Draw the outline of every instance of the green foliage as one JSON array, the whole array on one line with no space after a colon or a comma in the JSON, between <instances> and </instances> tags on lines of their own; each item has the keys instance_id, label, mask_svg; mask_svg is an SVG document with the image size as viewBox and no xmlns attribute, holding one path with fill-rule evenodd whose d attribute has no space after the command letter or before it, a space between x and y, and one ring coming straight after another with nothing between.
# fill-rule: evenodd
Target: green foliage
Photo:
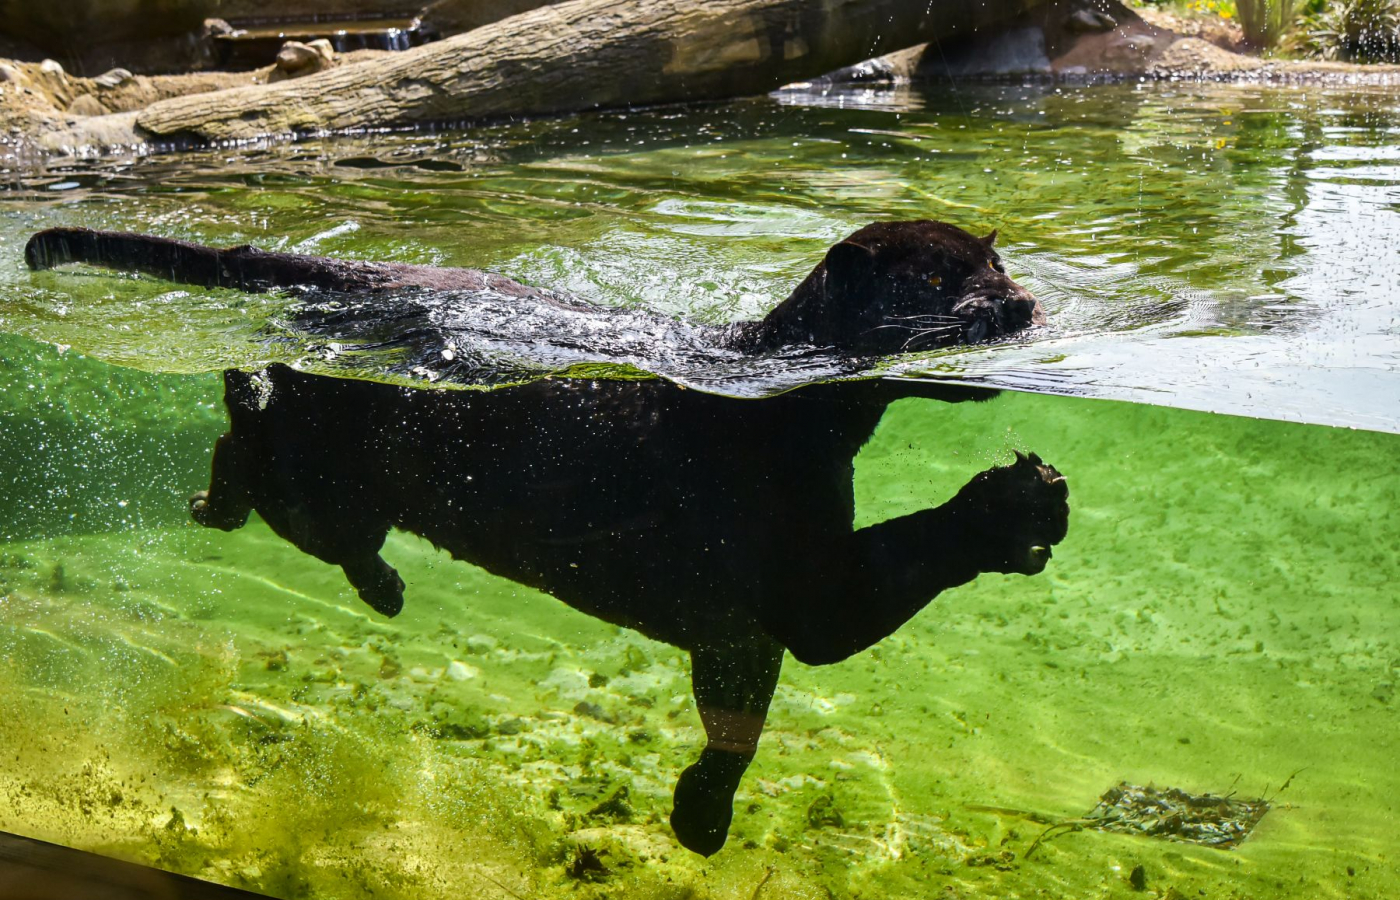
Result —
<instances>
[{"instance_id":1,"label":"green foliage","mask_svg":"<svg viewBox=\"0 0 1400 900\"><path fill-rule=\"evenodd\" d=\"M1177 15L1189 17L1202 16L1214 16L1225 19L1232 19L1236 14L1236 0L1134 0L1130 5L1145 7L1156 7Z\"/></svg>"},{"instance_id":2,"label":"green foliage","mask_svg":"<svg viewBox=\"0 0 1400 900\"><path fill-rule=\"evenodd\" d=\"M1223 19L1229 19L1237 14L1236 3L1232 0L1190 0L1186 5L1186 11L1199 15L1217 16Z\"/></svg>"},{"instance_id":3,"label":"green foliage","mask_svg":"<svg viewBox=\"0 0 1400 900\"><path fill-rule=\"evenodd\" d=\"M1236 0L1238 18L1247 42L1260 47L1271 47L1277 45L1283 35L1292 25L1296 16L1296 0Z\"/></svg>"},{"instance_id":4,"label":"green foliage","mask_svg":"<svg viewBox=\"0 0 1400 900\"><path fill-rule=\"evenodd\" d=\"M1324 59L1365 63L1400 62L1400 3L1395 0L1329 0L1317 14L1308 17L1294 48L1304 54Z\"/></svg>"}]
</instances>

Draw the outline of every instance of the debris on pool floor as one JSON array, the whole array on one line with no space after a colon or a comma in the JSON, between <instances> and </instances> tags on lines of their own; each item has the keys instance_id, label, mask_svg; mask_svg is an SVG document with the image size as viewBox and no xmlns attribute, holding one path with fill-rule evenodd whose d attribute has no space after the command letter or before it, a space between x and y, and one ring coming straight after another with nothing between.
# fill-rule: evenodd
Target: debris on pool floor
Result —
<instances>
[{"instance_id":1,"label":"debris on pool floor","mask_svg":"<svg viewBox=\"0 0 1400 900\"><path fill-rule=\"evenodd\" d=\"M1092 823L1085 826L1100 830L1150 836L1231 850L1243 842L1270 808L1270 803L1262 798L1246 800L1208 794L1194 795L1179 789L1134 785L1124 781L1109 789L1086 817Z\"/></svg>"},{"instance_id":2,"label":"debris on pool floor","mask_svg":"<svg viewBox=\"0 0 1400 900\"><path fill-rule=\"evenodd\" d=\"M1092 810L1082 818L1064 821L1051 826L1033 842L1026 855L1030 856L1039 845L1054 834L1089 829L1146 836L1225 849L1233 849L1243 842L1271 807L1270 801L1260 798L1247 800L1209 794L1196 795L1177 788L1135 785L1123 780L1105 792Z\"/></svg>"}]
</instances>

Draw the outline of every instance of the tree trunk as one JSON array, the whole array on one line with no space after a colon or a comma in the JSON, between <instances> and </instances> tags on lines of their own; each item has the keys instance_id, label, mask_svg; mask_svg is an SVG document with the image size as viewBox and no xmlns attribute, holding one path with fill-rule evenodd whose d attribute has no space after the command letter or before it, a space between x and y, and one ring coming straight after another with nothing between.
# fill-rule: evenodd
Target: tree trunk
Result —
<instances>
[{"instance_id":1,"label":"tree trunk","mask_svg":"<svg viewBox=\"0 0 1400 900\"><path fill-rule=\"evenodd\" d=\"M548 114L602 107L718 99L760 93L917 43L951 38L1002 22L1043 0L591 0L573 0L536 9L443 41L390 56L296 80L170 99L156 103L135 116L139 136L152 141L186 139L208 142L376 128L515 115Z\"/></svg>"}]
</instances>

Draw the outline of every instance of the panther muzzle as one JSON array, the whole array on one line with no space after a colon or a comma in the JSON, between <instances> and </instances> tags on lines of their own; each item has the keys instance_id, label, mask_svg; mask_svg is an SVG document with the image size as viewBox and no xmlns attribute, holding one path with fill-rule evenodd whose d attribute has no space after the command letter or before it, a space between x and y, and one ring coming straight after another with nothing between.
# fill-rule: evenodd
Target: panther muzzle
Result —
<instances>
[{"instance_id":1,"label":"panther muzzle","mask_svg":"<svg viewBox=\"0 0 1400 900\"><path fill-rule=\"evenodd\" d=\"M1047 319L1037 299L1028 291L1008 279L1005 284L981 288L967 295L953 307L952 313L964 321L963 340L967 343L975 343L1022 330L1031 326L1046 324Z\"/></svg>"}]
</instances>

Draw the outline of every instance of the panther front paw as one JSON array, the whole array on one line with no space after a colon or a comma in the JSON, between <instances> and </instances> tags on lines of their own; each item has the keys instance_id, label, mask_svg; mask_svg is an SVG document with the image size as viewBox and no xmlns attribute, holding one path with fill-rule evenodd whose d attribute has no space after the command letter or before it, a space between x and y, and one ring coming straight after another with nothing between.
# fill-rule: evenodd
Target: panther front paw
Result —
<instances>
[{"instance_id":1,"label":"panther front paw","mask_svg":"<svg viewBox=\"0 0 1400 900\"><path fill-rule=\"evenodd\" d=\"M376 554L371 553L344 561L341 566L348 580L362 601L378 612L389 617L396 616L403 608L406 585L395 569Z\"/></svg>"},{"instance_id":2,"label":"panther front paw","mask_svg":"<svg viewBox=\"0 0 1400 900\"><path fill-rule=\"evenodd\" d=\"M990 469L977 476L958 494L969 517L984 571L1033 575L1043 571L1052 555L1051 547L1064 539L1068 526L1068 487L1064 476L1033 453L1026 455L1016 450L1016 460L1010 465Z\"/></svg>"}]
</instances>

